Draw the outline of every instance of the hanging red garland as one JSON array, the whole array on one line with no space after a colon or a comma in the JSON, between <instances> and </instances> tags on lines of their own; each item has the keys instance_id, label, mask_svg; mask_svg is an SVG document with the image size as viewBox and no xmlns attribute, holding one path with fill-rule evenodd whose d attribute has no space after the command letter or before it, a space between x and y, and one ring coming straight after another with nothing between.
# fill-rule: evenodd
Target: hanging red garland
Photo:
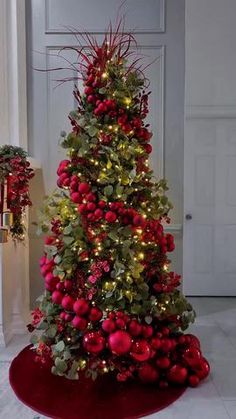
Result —
<instances>
[{"instance_id":1,"label":"hanging red garland","mask_svg":"<svg viewBox=\"0 0 236 419\"><path fill-rule=\"evenodd\" d=\"M0 186L1 191L0 202L1 228L8 228L13 239L18 240L24 240L24 227L23 216L26 207L32 205L29 195L29 181L34 176L34 172L27 160L27 153L22 148L9 145L5 145L0 148Z\"/></svg>"}]
</instances>

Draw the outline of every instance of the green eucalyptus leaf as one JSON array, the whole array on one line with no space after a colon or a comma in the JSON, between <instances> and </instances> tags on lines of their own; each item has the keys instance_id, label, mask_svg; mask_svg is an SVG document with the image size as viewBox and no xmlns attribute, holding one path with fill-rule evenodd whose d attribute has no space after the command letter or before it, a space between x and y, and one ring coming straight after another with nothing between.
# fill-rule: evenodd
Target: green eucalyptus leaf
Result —
<instances>
[{"instance_id":1,"label":"green eucalyptus leaf","mask_svg":"<svg viewBox=\"0 0 236 419\"><path fill-rule=\"evenodd\" d=\"M59 341L55 346L56 347L54 347L56 351L61 352L64 350L65 346L65 344L63 340Z\"/></svg>"},{"instance_id":2,"label":"green eucalyptus leaf","mask_svg":"<svg viewBox=\"0 0 236 419\"><path fill-rule=\"evenodd\" d=\"M67 363L62 359L58 357L56 358L55 359L55 365L58 372L63 373L66 371L67 367Z\"/></svg>"},{"instance_id":3,"label":"green eucalyptus leaf","mask_svg":"<svg viewBox=\"0 0 236 419\"><path fill-rule=\"evenodd\" d=\"M111 185L107 185L104 189L104 194L105 196L109 196L112 195L113 191L113 186Z\"/></svg>"}]
</instances>

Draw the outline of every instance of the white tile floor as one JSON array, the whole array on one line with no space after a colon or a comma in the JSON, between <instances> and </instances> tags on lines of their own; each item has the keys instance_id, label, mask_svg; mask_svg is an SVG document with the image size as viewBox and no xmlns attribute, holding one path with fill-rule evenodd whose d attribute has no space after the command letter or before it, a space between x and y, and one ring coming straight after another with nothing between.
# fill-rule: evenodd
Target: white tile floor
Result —
<instances>
[{"instance_id":1,"label":"white tile floor","mask_svg":"<svg viewBox=\"0 0 236 419\"><path fill-rule=\"evenodd\" d=\"M188 389L185 393L179 400L169 407L157 414L146 417L148 419L236 419L236 298L190 298L191 301L197 312L198 317L196 322L191 328L191 332L197 334L201 340L203 351L211 364L212 372L210 378L197 389ZM8 348L0 351L0 419L25 419L44 418L26 407L17 400L8 383L8 372L9 362L19 350L28 343L27 337L21 337L14 340Z\"/></svg>"}]
</instances>

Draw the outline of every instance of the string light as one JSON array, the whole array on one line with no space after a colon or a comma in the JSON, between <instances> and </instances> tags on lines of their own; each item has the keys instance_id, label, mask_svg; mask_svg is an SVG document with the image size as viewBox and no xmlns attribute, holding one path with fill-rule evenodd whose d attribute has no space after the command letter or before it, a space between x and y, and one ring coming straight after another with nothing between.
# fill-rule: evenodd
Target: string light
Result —
<instances>
[{"instance_id":1,"label":"string light","mask_svg":"<svg viewBox=\"0 0 236 419\"><path fill-rule=\"evenodd\" d=\"M132 101L131 98L127 97L124 98L124 102L128 107L130 105Z\"/></svg>"},{"instance_id":2,"label":"string light","mask_svg":"<svg viewBox=\"0 0 236 419\"><path fill-rule=\"evenodd\" d=\"M145 256L143 252L140 252L138 255L138 259L141 260L143 260Z\"/></svg>"}]
</instances>

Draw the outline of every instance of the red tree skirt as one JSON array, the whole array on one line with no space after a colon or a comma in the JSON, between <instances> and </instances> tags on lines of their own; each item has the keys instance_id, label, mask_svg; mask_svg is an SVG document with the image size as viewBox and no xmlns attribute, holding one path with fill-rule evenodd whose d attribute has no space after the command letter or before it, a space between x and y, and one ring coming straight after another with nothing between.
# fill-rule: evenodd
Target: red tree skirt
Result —
<instances>
[{"instance_id":1,"label":"red tree skirt","mask_svg":"<svg viewBox=\"0 0 236 419\"><path fill-rule=\"evenodd\" d=\"M34 410L51 418L64 419L114 419L137 418L154 413L164 408L172 403L180 397L186 389L183 387L170 388L166 390L161 390L153 385L143 385L137 382L132 381L125 383L119 383L112 376L108 375L101 376L94 382L81 376L79 381L73 381L60 377L52 375L49 369L41 366L34 361L35 354L28 345L18 355L13 361L10 367L9 374L10 383L17 397L25 404Z\"/></svg>"}]
</instances>

